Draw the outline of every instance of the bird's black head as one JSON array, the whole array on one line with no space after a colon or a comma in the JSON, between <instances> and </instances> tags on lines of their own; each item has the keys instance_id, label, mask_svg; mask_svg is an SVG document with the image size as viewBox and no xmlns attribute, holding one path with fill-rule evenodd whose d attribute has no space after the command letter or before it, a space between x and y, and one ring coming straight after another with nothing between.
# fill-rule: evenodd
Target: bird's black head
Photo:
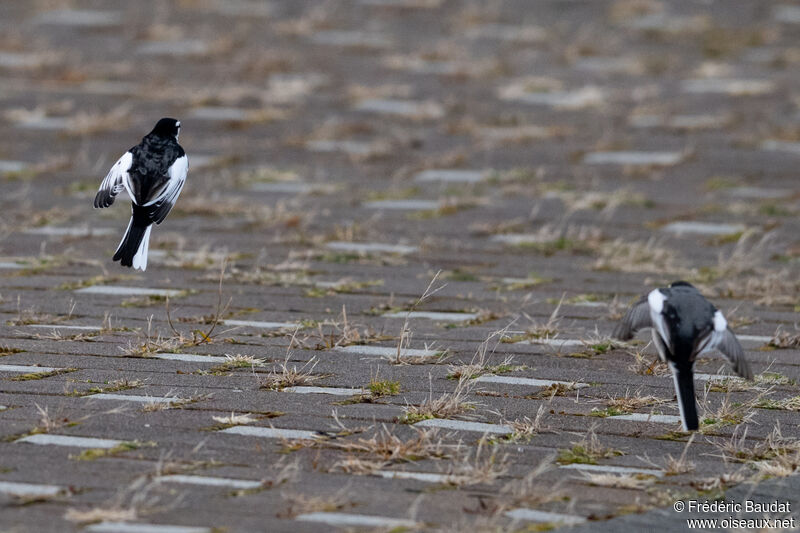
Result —
<instances>
[{"instance_id":1,"label":"bird's black head","mask_svg":"<svg viewBox=\"0 0 800 533\"><path fill-rule=\"evenodd\" d=\"M684 286L682 287L687 287L694 288L694 286L688 282L684 281L680 280L682 281L677 281L670 284L670 288Z\"/></svg>"},{"instance_id":2,"label":"bird's black head","mask_svg":"<svg viewBox=\"0 0 800 533\"><path fill-rule=\"evenodd\" d=\"M181 123L177 119L171 118L161 118L150 133L150 135L155 135L163 137L171 137L178 138L180 131Z\"/></svg>"}]
</instances>

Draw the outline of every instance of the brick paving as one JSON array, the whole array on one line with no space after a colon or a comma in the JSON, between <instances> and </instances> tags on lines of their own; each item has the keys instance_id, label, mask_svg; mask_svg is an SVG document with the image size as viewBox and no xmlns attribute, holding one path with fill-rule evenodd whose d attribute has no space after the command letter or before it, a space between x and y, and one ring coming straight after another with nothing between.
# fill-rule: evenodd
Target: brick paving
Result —
<instances>
[{"instance_id":1,"label":"brick paving","mask_svg":"<svg viewBox=\"0 0 800 533\"><path fill-rule=\"evenodd\" d=\"M780 499L792 493L800 460L798 334L800 95L796 90L800 9L788 2L526 1L387 0L130 2L74 0L0 3L0 430L0 530L5 531L325 531L329 530L526 531L556 528L592 529L685 528L684 516L669 509L677 499L742 498ZM643 291L681 278L694 282L728 316L759 379L753 385L725 379L729 371L717 353L704 355L696 365L702 427L693 440L680 430L671 379L653 361L646 334L630 345L611 344L607 337L626 306ZM186 186L170 218L153 231L148 272L125 270L110 260L129 215L125 199L107 211L92 210L91 199L110 165L162 116L179 117L191 166Z\"/></svg>"}]
</instances>

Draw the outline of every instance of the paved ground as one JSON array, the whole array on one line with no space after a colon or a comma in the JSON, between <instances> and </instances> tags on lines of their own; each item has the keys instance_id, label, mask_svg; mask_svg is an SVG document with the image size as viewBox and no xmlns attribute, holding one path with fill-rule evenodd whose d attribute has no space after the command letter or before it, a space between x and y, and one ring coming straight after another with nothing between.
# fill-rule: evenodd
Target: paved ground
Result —
<instances>
[{"instance_id":1,"label":"paved ground","mask_svg":"<svg viewBox=\"0 0 800 533\"><path fill-rule=\"evenodd\" d=\"M669 510L676 500L781 500L791 495L800 458L798 317L800 105L800 7L772 1L659 2L654 0L475 1L435 0L224 1L19 0L0 2L0 356L0 528L4 531L325 531L337 527L373 530L532 531L558 527L686 529L685 515ZM744 344L758 380L751 384L725 379L728 369L716 354L698 361L702 431L692 439L680 432L671 380L653 360L644 335L628 346L609 342L607 336L627 304L646 289L681 278L693 281L725 312ZM163 115L179 117L192 169L177 207L152 237L148 272L135 274L109 260L130 215L124 200L105 212L91 209L91 200L107 168ZM782 517L797 509L770 509L745 516Z\"/></svg>"}]
</instances>

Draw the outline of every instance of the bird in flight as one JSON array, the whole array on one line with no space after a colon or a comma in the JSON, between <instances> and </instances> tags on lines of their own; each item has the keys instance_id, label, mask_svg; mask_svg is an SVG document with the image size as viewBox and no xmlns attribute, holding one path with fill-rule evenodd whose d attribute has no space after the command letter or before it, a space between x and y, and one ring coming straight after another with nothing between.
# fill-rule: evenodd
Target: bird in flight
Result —
<instances>
[{"instance_id":1,"label":"bird in flight","mask_svg":"<svg viewBox=\"0 0 800 533\"><path fill-rule=\"evenodd\" d=\"M613 333L614 337L623 340L630 340L639 329L652 328L652 338L661 360L671 368L684 431L697 430L699 426L696 406L693 376L693 367L696 357L701 353L717 349L723 354L736 374L752 381L753 375L742 348L722 313L703 297L695 287L684 281L673 282L668 288L658 288L643 297L630 308Z\"/></svg>"},{"instance_id":2,"label":"bird in flight","mask_svg":"<svg viewBox=\"0 0 800 533\"><path fill-rule=\"evenodd\" d=\"M144 137L140 143L127 151L112 167L103 181L94 200L94 208L108 208L122 190L126 190L132 201L132 216L127 229L113 257L113 261L120 261L121 265L146 271L150 232L153 223L160 224L166 217L174 205L183 187L188 170L188 158L178 141L181 125L180 121L172 118L162 118L156 124L152 131Z\"/></svg>"}]
</instances>

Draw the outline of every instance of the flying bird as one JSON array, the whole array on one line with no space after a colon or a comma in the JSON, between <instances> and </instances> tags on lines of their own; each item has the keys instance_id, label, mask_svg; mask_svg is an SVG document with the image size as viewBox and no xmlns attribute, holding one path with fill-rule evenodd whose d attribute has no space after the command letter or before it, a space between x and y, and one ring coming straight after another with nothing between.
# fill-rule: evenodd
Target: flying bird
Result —
<instances>
[{"instance_id":1,"label":"flying bird","mask_svg":"<svg viewBox=\"0 0 800 533\"><path fill-rule=\"evenodd\" d=\"M180 121L172 118L162 118L156 124L152 131L144 137L140 143L127 151L112 167L103 181L94 200L94 208L106 208L113 204L115 198L122 190L126 190L132 201L132 216L127 229L113 257L113 261L120 261L123 266L146 270L150 234L153 223L161 224L174 205L183 187L188 170L188 158L178 141L181 125Z\"/></svg>"},{"instance_id":2,"label":"flying bird","mask_svg":"<svg viewBox=\"0 0 800 533\"><path fill-rule=\"evenodd\" d=\"M684 431L697 430L698 424L693 377L693 367L696 357L701 353L717 349L723 354L736 374L752 381L753 375L742 348L722 313L707 300L702 295L694 286L684 281L676 281L667 288L656 288L634 304L615 329L613 336L622 340L630 340L639 329L652 328L652 338L661 360L670 364Z\"/></svg>"}]
</instances>

